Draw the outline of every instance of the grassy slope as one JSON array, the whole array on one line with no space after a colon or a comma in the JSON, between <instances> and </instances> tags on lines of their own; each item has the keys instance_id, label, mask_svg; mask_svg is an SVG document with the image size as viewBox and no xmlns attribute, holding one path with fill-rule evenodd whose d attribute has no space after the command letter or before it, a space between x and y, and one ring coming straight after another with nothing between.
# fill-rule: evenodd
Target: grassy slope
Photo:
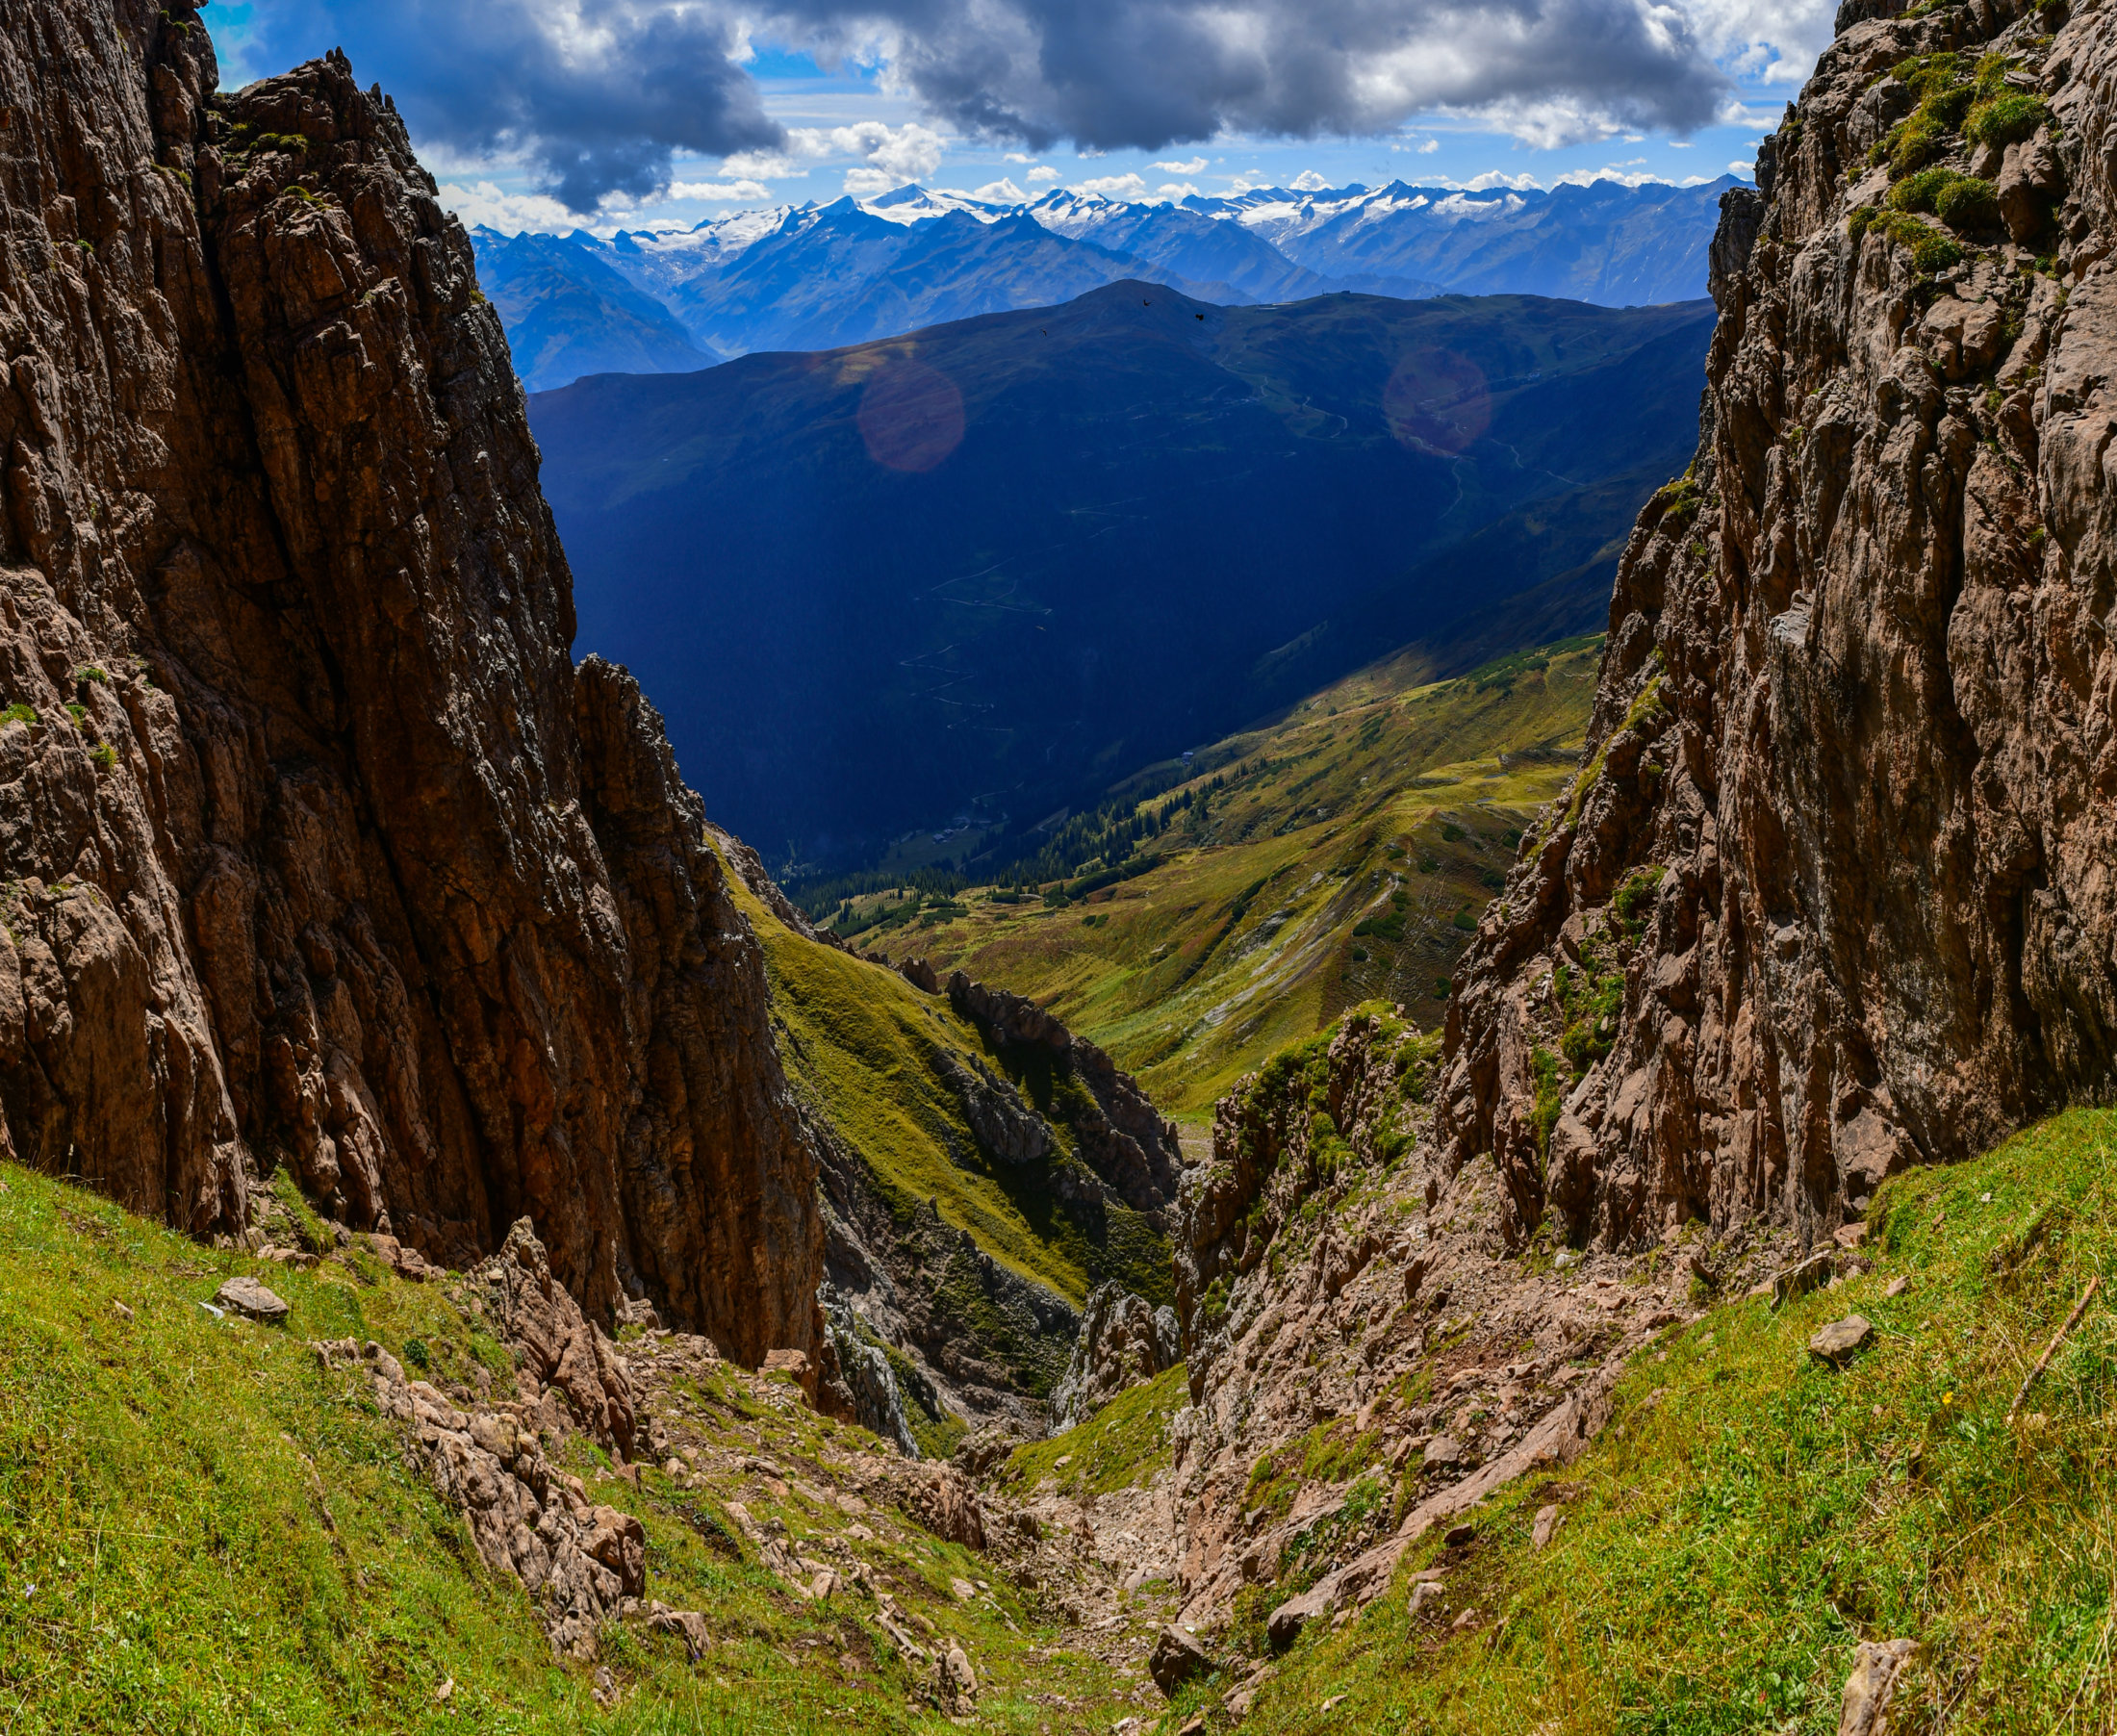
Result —
<instances>
[{"instance_id":1,"label":"grassy slope","mask_svg":"<svg viewBox=\"0 0 2117 1736\"><path fill-rule=\"evenodd\" d=\"M323 1373L302 1340L348 1333L428 1346L436 1375L506 1360L434 1286L409 1287L369 1262L296 1273L200 1247L67 1186L6 1165L0 1202L0 1704L10 1732L408 1732L469 1728L506 1733L935 1731L952 1726L908 1705L912 1679L855 1595L814 1605L792 1598L764 1570L710 1551L686 1517L701 1500L646 1470L641 1487L597 1479L598 1454L575 1442L569 1460L600 1500L636 1512L648 1529L649 1596L707 1613L717 1644L696 1669L674 1638L610 1628L602 1651L625 1697L608 1712L592 1702L587 1671L554 1664L527 1596L482 1570L467 1531L404 1462L400 1438L375 1413L364 1376ZM962 1638L982 1673L984 1727L1033 1733L1051 1715L1032 1695L1065 1693L1097 1729L1118 1716L1099 1664L1048 1648L1057 1635L997 1576L994 1605L955 1603L949 1579L991 1574L980 1558L911 1528L877 1522L881 1538L857 1549L910 1608ZM762 1450L801 1471L783 1501L748 1496L758 1522L780 1519L794 1542L845 1531L844 1514L804 1497L802 1481L829 1481L815 1467L876 1442L803 1410L760 1406L733 1375L694 1407L734 1452ZM214 1319L198 1307L227 1273L254 1269L293 1305L285 1330Z\"/></svg>"},{"instance_id":2,"label":"grassy slope","mask_svg":"<svg viewBox=\"0 0 2117 1736\"><path fill-rule=\"evenodd\" d=\"M1094 1284L1113 1275L1157 1300L1166 1300L1168 1246L1144 1219L1118 1204L1108 1207L1102 1241L1091 1240L1063 1207L1045 1165L1008 1166L979 1154L959 1100L934 1068L943 1049L1011 1075L1028 1102L1046 1112L1062 1150L1073 1142L1053 1094L1080 1087L1020 1069L1017 1058L996 1052L942 997L925 994L894 972L795 934L730 873L735 896L764 946L784 1060L797 1084L863 1160L893 1213L903 1218L921 1202L934 1200L945 1222L970 1233L980 1247L1018 1274L1035 1280L1079 1306Z\"/></svg>"},{"instance_id":3,"label":"grassy slope","mask_svg":"<svg viewBox=\"0 0 2117 1736\"><path fill-rule=\"evenodd\" d=\"M1577 748L1594 697L1599 639L1559 650L1540 671L1525 657L1467 677L1429 684L1416 661L1377 664L1309 700L1276 726L1220 743L1199 755L1190 788L1203 792L1217 774L1229 786L1211 797L1206 823L1163 834L1164 864L1067 908L999 904L973 892L964 916L863 933L856 943L895 957L919 955L1034 998L1107 1049L1172 1113L1200 1118L1240 1073L1365 999L1388 998L1429 1026L1442 1017L1441 988L1468 936L1457 921L1481 912L1514 855L1507 839L1562 789ZM1362 919L1390 915L1402 898L1403 936L1353 934ZM1500 754L1543 752L1503 767Z\"/></svg>"},{"instance_id":4,"label":"grassy slope","mask_svg":"<svg viewBox=\"0 0 2117 1736\"><path fill-rule=\"evenodd\" d=\"M1015 1493L1032 1490L1048 1481L1062 1493L1083 1500L1143 1484L1172 1462L1171 1421L1189 1402L1186 1368L1181 1363L1152 1380L1125 1391L1097 1413L1061 1435L1015 1448L999 1481Z\"/></svg>"},{"instance_id":5,"label":"grassy slope","mask_svg":"<svg viewBox=\"0 0 2117 1736\"><path fill-rule=\"evenodd\" d=\"M1900 1691L1891 1729L2010 1732L2109 1729L2117 1719L2117 1301L2104 1292L2062 1345L2011 1428L2003 1419L2017 1386L2093 1276L2117 1274L2117 1112L2079 1110L2055 1117L1976 1162L1897 1178L1876 1202L1875 1271L1773 1311L1760 1299L1721 1306L1628 1372L1612 1427L1564 1473L1528 1480L1476 1513L1476 1540L1452 1552L1431 1540L1405 1564L1448 1570L1448 1601L1410 1621L1402 1584L1352 1624L1303 1638L1245 1727L1263 1733L1314 1729L1322 1702L1342 1694L1332 1726L1379 1730L1710 1733L1833 1731L1856 1640L1912 1636L1927 1649ZM1874 1322L1876 1340L1839 1373L1804 1349L1817 1327L1855 1311ZM1528 1541L1533 1513L1550 1500L1565 1503L1558 1539L1542 1554ZM1481 1612L1467 1632L1451 1625L1466 1606Z\"/></svg>"}]
</instances>

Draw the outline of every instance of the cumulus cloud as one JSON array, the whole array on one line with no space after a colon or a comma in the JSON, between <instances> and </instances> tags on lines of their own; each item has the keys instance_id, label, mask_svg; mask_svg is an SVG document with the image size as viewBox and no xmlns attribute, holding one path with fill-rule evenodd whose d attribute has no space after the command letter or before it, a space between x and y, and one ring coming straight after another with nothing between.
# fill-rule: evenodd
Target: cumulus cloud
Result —
<instances>
[{"instance_id":1,"label":"cumulus cloud","mask_svg":"<svg viewBox=\"0 0 2117 1736\"><path fill-rule=\"evenodd\" d=\"M671 180L676 154L724 161L723 180L760 179L820 161L803 139L773 120L744 66L752 38L881 68L887 85L924 106L930 140L946 133L1005 140L1038 154L1064 140L1085 155L1127 147L1161 153L1232 135L1314 138L1387 134L1419 114L1449 113L1548 145L1645 131L1690 133L1724 115L1734 87L1712 54L1773 80L1828 36L1827 0L276 0L252 12L243 49L252 64L276 66L341 42L363 77L392 89L421 146L524 165L543 191L579 214L657 194ZM865 183L878 174L921 180L939 165L928 152L839 151Z\"/></svg>"},{"instance_id":2,"label":"cumulus cloud","mask_svg":"<svg viewBox=\"0 0 2117 1736\"><path fill-rule=\"evenodd\" d=\"M1739 77L1770 84L1798 84L1807 78L1823 49L1830 43L1834 30L1836 0L1680 0L1694 29L1709 50Z\"/></svg>"},{"instance_id":3,"label":"cumulus cloud","mask_svg":"<svg viewBox=\"0 0 2117 1736\"><path fill-rule=\"evenodd\" d=\"M772 196L770 189L752 178L720 182L696 182L675 181L668 187L666 196L673 200L720 201L730 200L769 200Z\"/></svg>"},{"instance_id":4,"label":"cumulus cloud","mask_svg":"<svg viewBox=\"0 0 2117 1736\"><path fill-rule=\"evenodd\" d=\"M744 41L731 15L690 0L478 0L478 4L434 4L429 0L278 0L253 13L243 49L254 63L276 68L338 44L346 49L362 81L378 81L393 94L416 139L468 155L526 163L548 194L575 213L594 213L614 195L639 201L667 186L676 151L713 157L778 146L783 130L764 113L755 85L736 62Z\"/></svg>"},{"instance_id":5,"label":"cumulus cloud","mask_svg":"<svg viewBox=\"0 0 2117 1736\"><path fill-rule=\"evenodd\" d=\"M560 234L569 233L582 226L580 215L557 200L543 194L509 194L489 179L472 183L438 182L441 204L458 216L468 229L486 226L510 235L526 230Z\"/></svg>"},{"instance_id":6,"label":"cumulus cloud","mask_svg":"<svg viewBox=\"0 0 2117 1736\"><path fill-rule=\"evenodd\" d=\"M1415 147L1418 154L1435 154L1441 149L1440 140L1433 138L1429 138Z\"/></svg>"},{"instance_id":7,"label":"cumulus cloud","mask_svg":"<svg viewBox=\"0 0 2117 1736\"><path fill-rule=\"evenodd\" d=\"M1316 191L1326 190L1332 184L1318 172L1312 169L1304 171L1288 184L1294 191Z\"/></svg>"},{"instance_id":8,"label":"cumulus cloud","mask_svg":"<svg viewBox=\"0 0 2117 1736\"><path fill-rule=\"evenodd\" d=\"M1048 166L1039 166L1031 169L1025 178L1033 186L1054 184L1063 179L1060 171Z\"/></svg>"},{"instance_id":9,"label":"cumulus cloud","mask_svg":"<svg viewBox=\"0 0 2117 1736\"><path fill-rule=\"evenodd\" d=\"M1135 201L1144 197L1149 191L1144 179L1136 173L1090 178L1074 184L1073 191L1080 193L1120 200Z\"/></svg>"},{"instance_id":10,"label":"cumulus cloud","mask_svg":"<svg viewBox=\"0 0 2117 1736\"><path fill-rule=\"evenodd\" d=\"M855 167L847 175L847 191L861 197L930 177L939 168L948 141L935 132L913 121L893 127L880 121L864 121L832 128L787 128L778 150L729 155L722 164L723 175L761 180L807 174L809 165L854 160Z\"/></svg>"},{"instance_id":11,"label":"cumulus cloud","mask_svg":"<svg viewBox=\"0 0 2117 1736\"><path fill-rule=\"evenodd\" d=\"M1540 190L1540 184L1534 175L1525 172L1513 175L1491 169L1459 184L1464 191L1489 191L1497 190L1523 191Z\"/></svg>"},{"instance_id":12,"label":"cumulus cloud","mask_svg":"<svg viewBox=\"0 0 2117 1736\"><path fill-rule=\"evenodd\" d=\"M1150 166L1170 173L1187 176L1199 174L1208 166L1208 161L1203 155L1187 161L1170 160L1153 162Z\"/></svg>"}]
</instances>

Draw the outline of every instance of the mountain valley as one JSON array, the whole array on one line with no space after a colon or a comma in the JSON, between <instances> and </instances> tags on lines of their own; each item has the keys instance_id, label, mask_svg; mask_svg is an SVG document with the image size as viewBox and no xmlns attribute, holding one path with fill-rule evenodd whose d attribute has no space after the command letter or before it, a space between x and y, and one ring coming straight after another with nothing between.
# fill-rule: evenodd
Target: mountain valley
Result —
<instances>
[{"instance_id":1,"label":"mountain valley","mask_svg":"<svg viewBox=\"0 0 2117 1736\"><path fill-rule=\"evenodd\" d=\"M1361 1002L1391 1004L1431 1031L1444 1022L1450 976L1525 830L1573 779L1590 711L1601 641L1591 638L1518 654L1450 680L1431 681L1428 660L1414 651L1356 675L1304 702L1277 725L1216 742L1181 766L1151 768L1146 780L1181 779L1110 817L1119 826L1144 812L1159 823L1114 865L1093 856L1076 874L1021 891L988 885L952 895L887 890L847 899L829 916L855 946L889 959L924 958L940 976L956 969L1030 997L1105 1047L1176 1115L1200 1118L1244 1075L1286 1047L1308 1040Z\"/></svg>"},{"instance_id":2,"label":"mountain valley","mask_svg":"<svg viewBox=\"0 0 2117 1736\"><path fill-rule=\"evenodd\" d=\"M2104 6L1852 1L1747 186L1715 188L1705 305L1334 292L1238 306L1125 273L1065 300L809 351L523 390L602 345L630 367L708 353L661 288L533 239L486 276L392 101L339 51L229 91L195 0L0 0L0 1637L10 1727L44 1733L458 1730L1186 1736L1331 1730L1754 1736L2117 1730L2117 609L2108 355L2117 296L2117 32ZM1271 193L1168 230L1234 272L1287 268L1510 269L1553 209L1610 231L1565 285L1646 282L1661 247L1595 188L1492 207L1491 245L1382 225L1397 194ZM971 212L909 191L841 236L1077 262L1134 217Z\"/></svg>"},{"instance_id":3,"label":"mountain valley","mask_svg":"<svg viewBox=\"0 0 2117 1736\"><path fill-rule=\"evenodd\" d=\"M1538 625L1545 640L1601 626L1618 541L1639 499L1681 468L1693 435L1694 378L1711 322L1704 305L1620 311L1514 297L1408 301L1340 294L1278 308L1217 308L1146 285L1114 285L1055 309L971 320L825 356L752 356L698 374L597 378L531 400L547 491L574 566L580 646L622 663L661 697L673 743L718 816L775 865L862 866L904 830L959 814L1002 836L986 846L987 867L1007 861L1046 815L1095 801L1116 777L1227 734L1395 650L1543 584L1558 591Z\"/></svg>"}]
</instances>

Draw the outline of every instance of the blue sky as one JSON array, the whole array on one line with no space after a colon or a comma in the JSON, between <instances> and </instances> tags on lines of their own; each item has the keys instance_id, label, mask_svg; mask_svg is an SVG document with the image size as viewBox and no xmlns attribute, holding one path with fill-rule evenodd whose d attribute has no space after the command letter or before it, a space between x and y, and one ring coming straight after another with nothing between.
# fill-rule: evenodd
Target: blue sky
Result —
<instances>
[{"instance_id":1,"label":"blue sky","mask_svg":"<svg viewBox=\"0 0 2117 1736\"><path fill-rule=\"evenodd\" d=\"M231 87L344 44L360 77L393 92L447 200L469 222L562 230L691 222L736 207L870 194L910 182L1005 199L1064 186L1132 198L1223 192L1253 185L1549 185L1602 176L1684 182L1747 172L1756 145L1827 42L1832 6L1718 0L1512 0L1512 6L1468 7L1460 0L794 0L761 13L688 0L222 0L205 13Z\"/></svg>"}]
</instances>

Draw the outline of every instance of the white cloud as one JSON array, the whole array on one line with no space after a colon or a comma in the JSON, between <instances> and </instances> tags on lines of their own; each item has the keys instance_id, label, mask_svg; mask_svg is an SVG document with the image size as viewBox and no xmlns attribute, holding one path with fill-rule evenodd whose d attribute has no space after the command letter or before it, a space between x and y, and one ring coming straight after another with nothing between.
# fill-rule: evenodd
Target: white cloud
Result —
<instances>
[{"instance_id":1,"label":"white cloud","mask_svg":"<svg viewBox=\"0 0 2117 1736\"><path fill-rule=\"evenodd\" d=\"M1188 161L1173 160L1153 162L1150 166L1177 175L1189 176L1201 173L1208 166L1208 160L1201 156Z\"/></svg>"},{"instance_id":2,"label":"white cloud","mask_svg":"<svg viewBox=\"0 0 2117 1736\"><path fill-rule=\"evenodd\" d=\"M894 127L875 119L833 127L800 127L787 129L786 147L782 152L754 152L727 158L721 164L724 176L761 181L805 175L805 164L854 161L855 165L847 174L847 191L862 197L931 176L939 167L948 143L941 135L914 121Z\"/></svg>"},{"instance_id":3,"label":"white cloud","mask_svg":"<svg viewBox=\"0 0 2117 1736\"><path fill-rule=\"evenodd\" d=\"M1199 190L1194 184L1187 182L1181 183L1164 183L1156 190L1156 197L1172 202L1196 195Z\"/></svg>"},{"instance_id":4,"label":"white cloud","mask_svg":"<svg viewBox=\"0 0 2117 1736\"><path fill-rule=\"evenodd\" d=\"M975 189L969 196L980 201L1003 204L1018 204L1026 201L1029 195L1010 179L1006 177Z\"/></svg>"},{"instance_id":5,"label":"white cloud","mask_svg":"<svg viewBox=\"0 0 2117 1736\"><path fill-rule=\"evenodd\" d=\"M1048 166L1038 166L1029 171L1025 178L1032 186L1050 185L1060 181L1062 177L1060 171Z\"/></svg>"},{"instance_id":6,"label":"white cloud","mask_svg":"<svg viewBox=\"0 0 2117 1736\"><path fill-rule=\"evenodd\" d=\"M509 235L528 231L564 234L584 226L584 217L556 199L543 194L510 194L489 179L469 185L446 182L439 183L440 203L457 215L467 228L486 226Z\"/></svg>"},{"instance_id":7,"label":"white cloud","mask_svg":"<svg viewBox=\"0 0 2117 1736\"><path fill-rule=\"evenodd\" d=\"M1322 191L1330 187L1331 183L1316 171L1312 169L1304 171L1289 184L1294 191Z\"/></svg>"},{"instance_id":8,"label":"white cloud","mask_svg":"<svg viewBox=\"0 0 2117 1736\"><path fill-rule=\"evenodd\" d=\"M1418 154L1435 154L1441 149L1440 140L1430 138L1415 147Z\"/></svg>"},{"instance_id":9,"label":"white cloud","mask_svg":"<svg viewBox=\"0 0 2117 1736\"><path fill-rule=\"evenodd\" d=\"M1148 190L1143 178L1135 172L1119 175L1098 177L1074 184L1073 191L1121 200L1135 201L1144 197Z\"/></svg>"},{"instance_id":10,"label":"white cloud","mask_svg":"<svg viewBox=\"0 0 2117 1736\"><path fill-rule=\"evenodd\" d=\"M1527 173L1509 175L1497 170L1489 170L1459 184L1464 191L1488 191L1499 189L1518 191L1541 190L1541 185L1534 175Z\"/></svg>"},{"instance_id":11,"label":"white cloud","mask_svg":"<svg viewBox=\"0 0 2117 1736\"><path fill-rule=\"evenodd\" d=\"M1594 169L1576 169L1560 174L1549 186L1590 186L1599 181L1612 182L1630 188L1652 184L1668 184L1668 177L1642 166L1646 159L1634 159ZM1692 176L1676 185L1697 185L1705 177Z\"/></svg>"},{"instance_id":12,"label":"white cloud","mask_svg":"<svg viewBox=\"0 0 2117 1736\"><path fill-rule=\"evenodd\" d=\"M1031 154L1019 152L1007 152L1003 159L1009 164L1025 165L1032 164L1034 160Z\"/></svg>"},{"instance_id":13,"label":"white cloud","mask_svg":"<svg viewBox=\"0 0 2117 1736\"><path fill-rule=\"evenodd\" d=\"M1744 178L1754 178L1754 161L1733 160L1727 166L1729 172Z\"/></svg>"},{"instance_id":14,"label":"white cloud","mask_svg":"<svg viewBox=\"0 0 2117 1736\"><path fill-rule=\"evenodd\" d=\"M665 196L673 200L721 201L727 200L771 200L771 190L752 178L726 182L672 182Z\"/></svg>"},{"instance_id":15,"label":"white cloud","mask_svg":"<svg viewBox=\"0 0 2117 1736\"><path fill-rule=\"evenodd\" d=\"M1798 84L1809 75L1820 53L1833 38L1836 0L1678 0L1690 25L1719 63L1741 80L1770 84Z\"/></svg>"}]
</instances>

